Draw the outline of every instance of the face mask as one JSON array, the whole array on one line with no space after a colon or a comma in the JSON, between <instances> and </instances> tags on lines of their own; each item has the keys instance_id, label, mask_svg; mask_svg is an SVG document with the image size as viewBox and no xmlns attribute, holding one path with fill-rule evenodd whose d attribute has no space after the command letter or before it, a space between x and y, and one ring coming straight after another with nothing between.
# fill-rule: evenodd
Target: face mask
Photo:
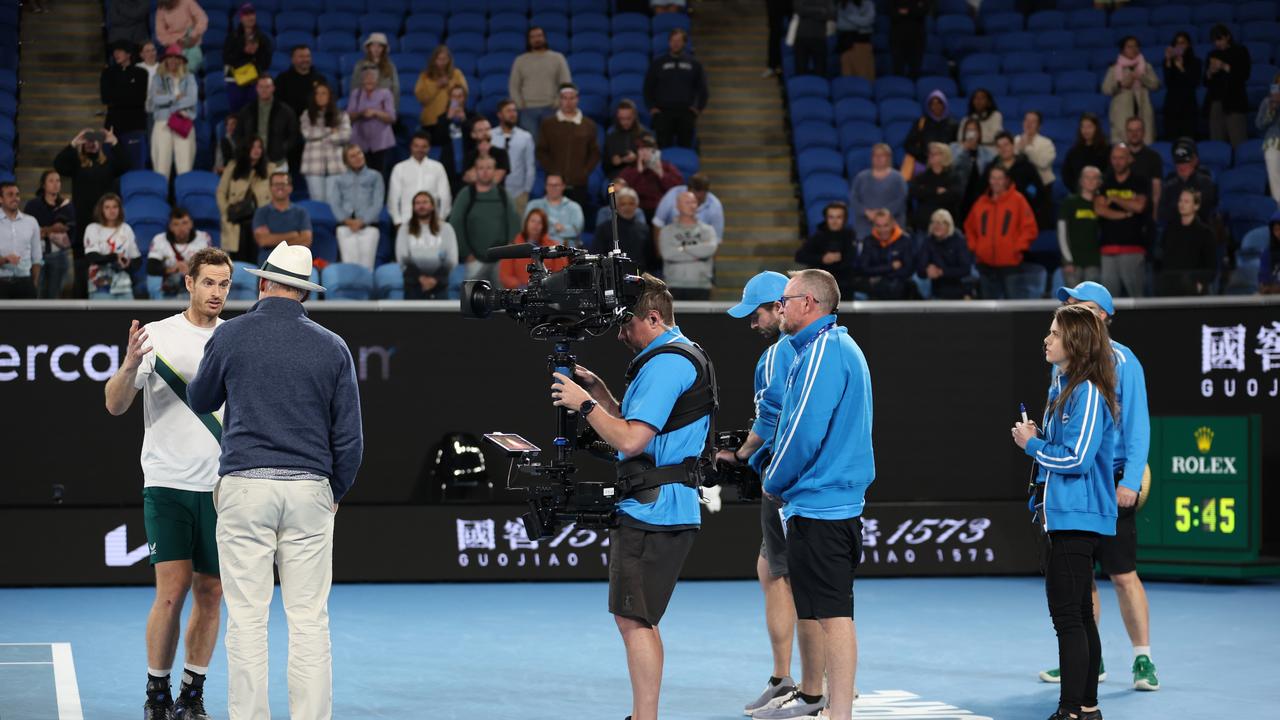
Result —
<instances>
[{"instance_id":1,"label":"face mask","mask_svg":"<svg viewBox=\"0 0 1280 720\"><path fill-rule=\"evenodd\" d=\"M964 136L966 141L974 141L979 138L979 134L974 131L967 131Z\"/></svg>"}]
</instances>

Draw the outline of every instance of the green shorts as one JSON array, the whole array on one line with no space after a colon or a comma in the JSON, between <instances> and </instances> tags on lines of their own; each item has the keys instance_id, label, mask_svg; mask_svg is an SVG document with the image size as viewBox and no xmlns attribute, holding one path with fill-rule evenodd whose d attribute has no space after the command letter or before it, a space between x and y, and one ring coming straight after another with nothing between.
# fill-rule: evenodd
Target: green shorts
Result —
<instances>
[{"instance_id":1,"label":"green shorts","mask_svg":"<svg viewBox=\"0 0 1280 720\"><path fill-rule=\"evenodd\" d=\"M216 515L211 492L200 492L162 487L147 487L143 489L144 503L144 519L151 564L176 560L191 560L194 572L215 576L219 576L219 564L216 540Z\"/></svg>"}]
</instances>

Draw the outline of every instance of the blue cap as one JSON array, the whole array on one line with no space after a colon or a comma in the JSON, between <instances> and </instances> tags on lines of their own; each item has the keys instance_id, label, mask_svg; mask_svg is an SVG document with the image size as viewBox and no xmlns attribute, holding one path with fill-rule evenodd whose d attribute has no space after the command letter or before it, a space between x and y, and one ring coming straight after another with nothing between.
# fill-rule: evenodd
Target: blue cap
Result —
<instances>
[{"instance_id":1,"label":"blue cap","mask_svg":"<svg viewBox=\"0 0 1280 720\"><path fill-rule=\"evenodd\" d=\"M742 301L728 310L728 314L736 318L744 318L751 314L762 304L779 301L783 295L788 279L785 275L772 271L765 271L754 276L744 287Z\"/></svg>"},{"instance_id":2,"label":"blue cap","mask_svg":"<svg viewBox=\"0 0 1280 720\"><path fill-rule=\"evenodd\" d=\"M1115 310L1112 295L1103 285L1093 281L1086 281L1080 283L1073 288L1061 287L1057 289L1056 296L1060 301L1066 302L1069 297L1081 302L1093 301L1109 316L1115 316Z\"/></svg>"}]
</instances>

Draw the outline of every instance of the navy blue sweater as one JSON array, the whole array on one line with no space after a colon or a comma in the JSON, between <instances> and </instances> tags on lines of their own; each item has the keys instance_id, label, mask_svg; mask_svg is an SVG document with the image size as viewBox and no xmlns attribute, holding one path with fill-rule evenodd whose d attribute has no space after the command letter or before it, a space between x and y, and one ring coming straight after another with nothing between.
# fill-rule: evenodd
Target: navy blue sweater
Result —
<instances>
[{"instance_id":1,"label":"navy blue sweater","mask_svg":"<svg viewBox=\"0 0 1280 720\"><path fill-rule=\"evenodd\" d=\"M362 459L363 445L361 414L354 362L347 346L340 337L309 319L300 301L270 296L257 302L248 312L221 325L208 341L198 372L188 385L188 400L195 412L212 412L226 402L220 471L221 476L256 468L279 468L306 471L329 477L335 500L340 500L353 484Z\"/></svg>"}]
</instances>

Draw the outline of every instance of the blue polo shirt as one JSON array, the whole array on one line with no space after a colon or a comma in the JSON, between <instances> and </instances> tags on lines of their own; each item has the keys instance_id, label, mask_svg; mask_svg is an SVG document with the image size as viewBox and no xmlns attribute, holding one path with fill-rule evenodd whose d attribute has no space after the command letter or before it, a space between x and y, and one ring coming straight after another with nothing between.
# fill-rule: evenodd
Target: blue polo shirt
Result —
<instances>
[{"instance_id":1,"label":"blue polo shirt","mask_svg":"<svg viewBox=\"0 0 1280 720\"><path fill-rule=\"evenodd\" d=\"M678 398L693 385L697 377L697 371L691 361L681 355L665 354L653 359L644 365L627 389L621 404L622 417L627 420L644 422L659 431L665 425ZM658 499L651 503L641 503L633 499L623 500L618 506L618 511L641 523L652 526L697 526L701 522L698 490L679 484L668 484L660 487ZM654 458L658 466L676 465L703 452L710 428L710 417L706 416L678 430L656 435L645 448L645 452ZM671 342L692 343L674 326L649 344L639 355Z\"/></svg>"},{"instance_id":2,"label":"blue polo shirt","mask_svg":"<svg viewBox=\"0 0 1280 720\"><path fill-rule=\"evenodd\" d=\"M311 220L307 211L303 207L291 204L285 211L278 210L272 203L258 208L255 212L252 223L254 230L265 226L271 233L304 232L312 231ZM260 262L265 261L267 256L273 248L260 248Z\"/></svg>"}]
</instances>

